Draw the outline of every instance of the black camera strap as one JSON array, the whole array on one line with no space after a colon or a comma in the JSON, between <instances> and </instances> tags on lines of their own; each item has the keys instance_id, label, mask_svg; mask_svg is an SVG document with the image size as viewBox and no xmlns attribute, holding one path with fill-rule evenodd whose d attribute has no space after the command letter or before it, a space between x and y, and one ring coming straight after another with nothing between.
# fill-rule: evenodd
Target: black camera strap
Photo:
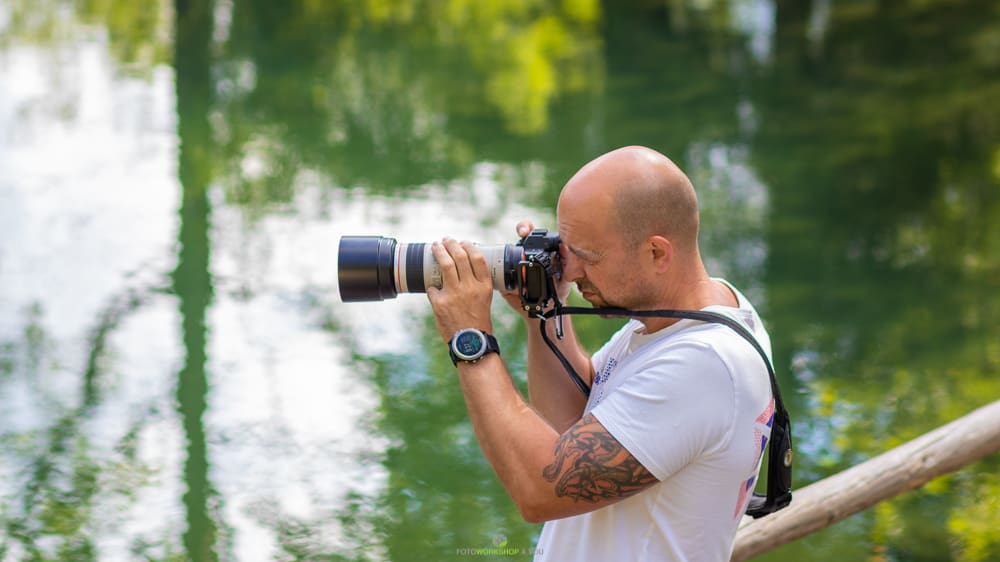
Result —
<instances>
[{"instance_id":1,"label":"black camera strap","mask_svg":"<svg viewBox=\"0 0 1000 562\"><path fill-rule=\"evenodd\" d=\"M721 324L733 330L751 344L765 363L768 372L774 404L771 436L768 444L767 495L753 493L746 512L750 517L759 518L786 507L791 501L792 462L793 458L790 419L782 399L772 364L766 353L752 333L737 321L723 314L698 310L679 310L673 309L637 311L619 308L600 308L562 307L557 299L555 308L547 312L539 314L541 337L563 366L578 389L589 398L590 389L548 335L546 325L548 319L570 315L596 315L638 318L674 318ZM561 328L557 336L561 338Z\"/></svg>"}]
</instances>

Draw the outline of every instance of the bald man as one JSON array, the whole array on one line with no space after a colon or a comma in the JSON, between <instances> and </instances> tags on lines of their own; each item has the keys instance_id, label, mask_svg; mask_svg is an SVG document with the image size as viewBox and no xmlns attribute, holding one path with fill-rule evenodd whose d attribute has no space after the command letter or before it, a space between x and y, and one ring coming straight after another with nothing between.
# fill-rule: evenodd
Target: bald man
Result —
<instances>
[{"instance_id":1,"label":"bald man","mask_svg":"<svg viewBox=\"0 0 1000 562\"><path fill-rule=\"evenodd\" d=\"M591 357L578 343L568 318L560 348L591 388L589 400L578 391L544 342L528 316L528 359L529 405L516 390L493 340L470 355L453 352L472 425L485 455L527 522L546 522L537 546L535 561L728 561L739 519L744 512L759 471L763 439L769 438L773 404L767 370L754 349L732 330L722 325L663 318L632 319ZM558 294L564 301L574 283L584 298L597 307L619 307L633 310L690 309L722 313L745 325L770 355L770 339L752 305L730 283L708 276L698 251L698 206L695 191L685 174L664 155L645 147L626 147L602 155L579 170L564 186L556 208L563 269ZM431 247L444 275L441 289L427 289L439 333L445 342L464 342L473 335L491 333L492 282L485 259L474 244L447 239ZM524 221L516 229L524 237L534 225ZM515 295L504 295L519 310Z\"/></svg>"}]
</instances>

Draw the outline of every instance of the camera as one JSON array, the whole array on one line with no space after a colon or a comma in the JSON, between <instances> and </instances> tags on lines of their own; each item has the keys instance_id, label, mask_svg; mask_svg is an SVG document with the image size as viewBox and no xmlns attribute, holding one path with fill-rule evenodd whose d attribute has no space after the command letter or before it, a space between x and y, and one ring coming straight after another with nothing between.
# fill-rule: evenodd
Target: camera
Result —
<instances>
[{"instance_id":1,"label":"camera","mask_svg":"<svg viewBox=\"0 0 1000 562\"><path fill-rule=\"evenodd\" d=\"M400 293L425 293L428 287L440 287L442 283L441 271L433 256L430 245L423 243L398 243L395 239L381 236L343 236L340 242L338 256L338 278L342 302L380 301L394 298ZM561 266L559 250L560 240L557 233L550 233L545 229L536 229L515 244L478 246L486 259L495 290L516 290L526 311L533 315L540 313L556 295L555 284L561 273Z\"/></svg>"}]
</instances>

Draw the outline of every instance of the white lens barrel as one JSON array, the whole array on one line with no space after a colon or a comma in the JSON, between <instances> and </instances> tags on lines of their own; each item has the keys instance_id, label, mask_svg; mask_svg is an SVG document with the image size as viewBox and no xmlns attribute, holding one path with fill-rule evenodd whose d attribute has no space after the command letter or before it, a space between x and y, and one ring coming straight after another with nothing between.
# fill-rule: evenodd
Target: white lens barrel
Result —
<instances>
[{"instance_id":1,"label":"white lens barrel","mask_svg":"<svg viewBox=\"0 0 1000 562\"><path fill-rule=\"evenodd\" d=\"M399 293L416 292L425 292L427 287L442 287L442 271L433 256L430 244L420 243L408 244L400 243L397 248L395 260L395 274L396 288ZM499 291L511 288L507 286L509 275L507 271L512 265L504 261L509 251L506 245L477 246L486 259L494 289Z\"/></svg>"}]
</instances>

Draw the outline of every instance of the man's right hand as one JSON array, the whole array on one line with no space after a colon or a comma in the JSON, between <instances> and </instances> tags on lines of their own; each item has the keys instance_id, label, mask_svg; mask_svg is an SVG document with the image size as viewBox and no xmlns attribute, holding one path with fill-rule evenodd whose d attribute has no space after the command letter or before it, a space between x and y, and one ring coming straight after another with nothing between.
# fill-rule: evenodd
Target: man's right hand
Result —
<instances>
[{"instance_id":1,"label":"man's right hand","mask_svg":"<svg viewBox=\"0 0 1000 562\"><path fill-rule=\"evenodd\" d=\"M521 314L523 318L528 319L528 312L523 309L521 304L521 300L517 288L509 291L500 291L501 295L509 305L516 311ZM560 302L565 303L572 288L571 284L560 279L556 279L556 291ZM517 224L515 228L518 238L522 239L532 232L535 227L531 221L527 220L523 220ZM562 247L559 252L562 253Z\"/></svg>"}]
</instances>

